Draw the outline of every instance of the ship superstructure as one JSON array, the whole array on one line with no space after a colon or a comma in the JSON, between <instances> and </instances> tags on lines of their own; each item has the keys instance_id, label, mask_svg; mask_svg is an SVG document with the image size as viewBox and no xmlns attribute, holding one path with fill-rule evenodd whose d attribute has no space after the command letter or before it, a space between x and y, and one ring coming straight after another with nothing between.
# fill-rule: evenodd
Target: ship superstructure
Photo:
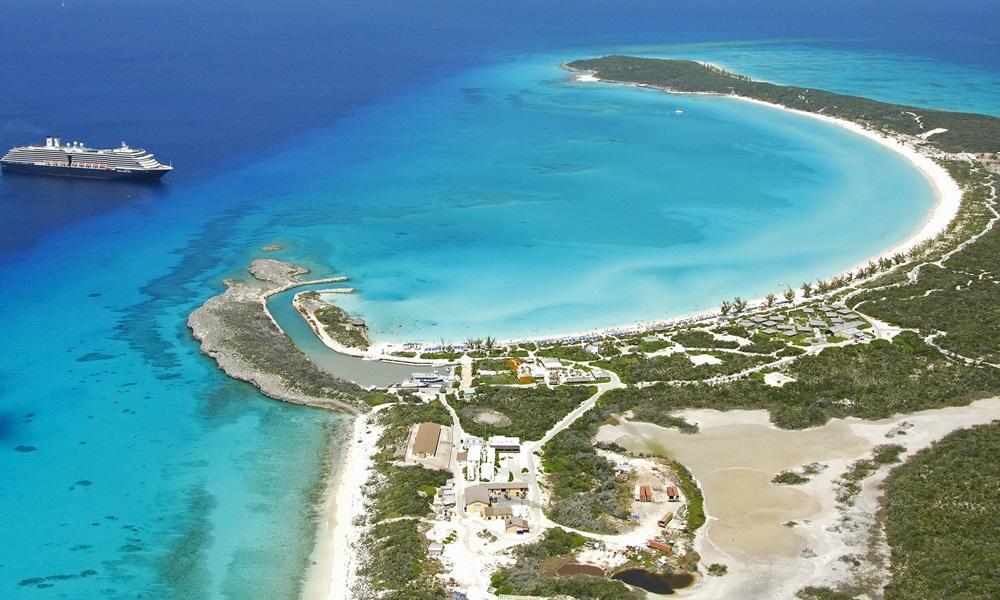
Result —
<instances>
[{"instance_id":1,"label":"ship superstructure","mask_svg":"<svg viewBox=\"0 0 1000 600\"><path fill-rule=\"evenodd\" d=\"M0 160L4 171L48 175L105 179L159 179L172 170L172 166L160 164L152 154L142 149L131 148L124 142L116 149L92 149L79 142L63 143L60 138L51 136L46 138L44 146L25 146L11 149Z\"/></svg>"}]
</instances>

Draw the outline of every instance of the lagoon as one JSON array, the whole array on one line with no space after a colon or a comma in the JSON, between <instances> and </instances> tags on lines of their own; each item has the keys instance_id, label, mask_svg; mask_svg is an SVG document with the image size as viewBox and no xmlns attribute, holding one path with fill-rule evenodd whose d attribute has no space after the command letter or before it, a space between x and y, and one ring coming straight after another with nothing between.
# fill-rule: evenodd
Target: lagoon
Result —
<instances>
[{"instance_id":1,"label":"lagoon","mask_svg":"<svg viewBox=\"0 0 1000 600\"><path fill-rule=\"evenodd\" d=\"M776 109L727 98L671 95L607 84L580 84L559 68L566 55L530 55L458 74L416 93L380 102L264 168L298 191L284 198L272 228L315 260L349 274L360 293L339 302L368 321L375 341L455 341L491 335L502 339L549 336L670 317L710 308L731 296L755 297L844 271L900 243L919 228L935 200L931 185L903 157L865 138L831 124Z\"/></svg>"}]
</instances>

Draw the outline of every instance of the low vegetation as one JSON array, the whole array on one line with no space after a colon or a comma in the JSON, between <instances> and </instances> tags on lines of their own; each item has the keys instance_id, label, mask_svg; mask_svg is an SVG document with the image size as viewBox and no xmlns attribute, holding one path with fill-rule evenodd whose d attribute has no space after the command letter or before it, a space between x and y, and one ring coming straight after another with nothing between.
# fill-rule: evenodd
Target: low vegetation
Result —
<instances>
[{"instance_id":1,"label":"low vegetation","mask_svg":"<svg viewBox=\"0 0 1000 600\"><path fill-rule=\"evenodd\" d=\"M382 411L376 418L385 428L378 442L378 452L374 458L375 474L367 486L374 491L367 506L366 517L373 526L364 534L363 545L367 550L358 571L372 588L385 593L381 598L443 598L443 590L434 578L439 565L425 556L428 542L419 530L420 523L417 519L431 513L431 501L436 488L444 484L450 473L446 471L428 469L421 466L402 466L395 464L403 455L411 426L426 421L451 426L451 415L438 403L400 403Z\"/></svg>"},{"instance_id":2,"label":"low vegetation","mask_svg":"<svg viewBox=\"0 0 1000 600\"><path fill-rule=\"evenodd\" d=\"M772 480L772 483L779 485L800 485L808 482L809 478L797 473L790 471L783 471L775 476Z\"/></svg>"},{"instance_id":3,"label":"low vegetation","mask_svg":"<svg viewBox=\"0 0 1000 600\"><path fill-rule=\"evenodd\" d=\"M582 346L576 345L553 345L541 349L536 352L536 356L543 357L548 357L567 360L583 362L593 360L597 357L593 354L586 352Z\"/></svg>"},{"instance_id":4,"label":"low vegetation","mask_svg":"<svg viewBox=\"0 0 1000 600\"><path fill-rule=\"evenodd\" d=\"M788 348L786 343L779 339L771 338L762 334L756 334L750 338L751 344L742 347L741 350L748 353L771 354Z\"/></svg>"},{"instance_id":5,"label":"low vegetation","mask_svg":"<svg viewBox=\"0 0 1000 600\"><path fill-rule=\"evenodd\" d=\"M641 84L675 91L722 94L733 94L808 112L821 112L825 115L868 124L877 129L900 134L915 135L938 128L948 130L929 139L931 144L947 152L1000 152L1000 118L984 115L927 109L895 104L820 90L755 81L748 77L690 60L643 58L623 56L608 56L603 58L573 61L567 65L575 69L595 72L599 78L610 81Z\"/></svg>"},{"instance_id":6,"label":"low vegetation","mask_svg":"<svg viewBox=\"0 0 1000 600\"><path fill-rule=\"evenodd\" d=\"M552 501L547 509L548 516L554 521L573 528L601 533L614 533L620 529L628 517L631 504L631 489L616 479L617 471L613 463L599 455L591 442L602 413L595 407L543 446L542 465L552 490Z\"/></svg>"},{"instance_id":7,"label":"low vegetation","mask_svg":"<svg viewBox=\"0 0 1000 600\"><path fill-rule=\"evenodd\" d=\"M556 577L550 565L560 563L557 559L566 557L583 546L587 539L583 536L556 528L547 530L539 542L515 547L516 564L512 567L498 571L492 576L491 583L498 594L546 596L568 595L575 598L590 600L641 600L646 594L630 588L618 581L580 575L571 577Z\"/></svg>"},{"instance_id":8,"label":"low vegetation","mask_svg":"<svg viewBox=\"0 0 1000 600\"><path fill-rule=\"evenodd\" d=\"M618 414L632 409L634 419L667 425L672 412L685 408L746 409L770 410L772 421L782 428L796 429L821 425L831 418L855 416L867 419L875 419L937 407L962 405L1000 392L1000 380L993 371L975 368L949 359L911 332L903 332L892 341L877 340L870 343L825 349L821 354L803 356L788 367L788 373L797 380L778 388L753 379L743 379L721 384L657 385L612 391L601 398L600 403Z\"/></svg>"},{"instance_id":9,"label":"low vegetation","mask_svg":"<svg viewBox=\"0 0 1000 600\"><path fill-rule=\"evenodd\" d=\"M363 562L359 572L374 588L390 592L380 597L412 600L438 600L445 596L445 591L432 575L439 569L435 562L426 558L426 552L429 542L419 530L419 521L410 519L380 523L371 528L362 538L362 545L368 550L369 560Z\"/></svg>"},{"instance_id":10,"label":"low vegetation","mask_svg":"<svg viewBox=\"0 0 1000 600\"><path fill-rule=\"evenodd\" d=\"M457 360L462 357L462 352L455 350L441 350L437 351L421 352L420 359L433 360L445 360L452 361Z\"/></svg>"},{"instance_id":11,"label":"low vegetation","mask_svg":"<svg viewBox=\"0 0 1000 600\"><path fill-rule=\"evenodd\" d=\"M213 335L213 350L222 353L231 353L243 361L253 371L279 378L288 389L315 398L319 403L327 399L347 405L359 405L366 394L359 386L336 377L320 368L277 327L256 299L240 299L228 292L221 297L213 298L192 315L192 320L203 311L218 322Z\"/></svg>"},{"instance_id":12,"label":"low vegetation","mask_svg":"<svg viewBox=\"0 0 1000 600\"><path fill-rule=\"evenodd\" d=\"M1000 580L997 576L997 558L1000 554L1000 506L997 495L1000 488L1000 471L996 467L1000 459L1000 421L992 424L954 432L895 469L884 483L884 515L887 540L891 549L891 582L885 590L885 600L922 600L928 598L948 598L952 600L968 600L1000 597Z\"/></svg>"},{"instance_id":13,"label":"low vegetation","mask_svg":"<svg viewBox=\"0 0 1000 600\"><path fill-rule=\"evenodd\" d=\"M902 446L894 444L890 445L881 445L874 448L872 452L871 458L855 461L838 482L839 486L837 498L838 502L851 502L861 489L862 482L882 466L899 462L899 455L906 449Z\"/></svg>"},{"instance_id":14,"label":"low vegetation","mask_svg":"<svg viewBox=\"0 0 1000 600\"><path fill-rule=\"evenodd\" d=\"M667 463L678 478L678 484L683 494L687 504L687 514L685 532L692 536L703 526L706 520L704 509L704 498L700 488L690 472L684 465L672 459L664 458Z\"/></svg>"},{"instance_id":15,"label":"low vegetation","mask_svg":"<svg viewBox=\"0 0 1000 600\"><path fill-rule=\"evenodd\" d=\"M349 348L367 349L370 343L364 329L352 325L352 320L348 313L339 307L328 304L315 310L313 314L326 333L337 342Z\"/></svg>"},{"instance_id":16,"label":"low vegetation","mask_svg":"<svg viewBox=\"0 0 1000 600\"><path fill-rule=\"evenodd\" d=\"M997 291L1000 284L1000 228L994 227L974 243L969 245L941 263L922 266L916 272L915 281L904 279L898 282L889 275L872 283L870 289L852 297L850 304L877 318L903 326L917 328L925 334L945 332L934 340L941 347L966 357L1000 364L1000 304ZM955 176L966 185L966 203L973 207L985 205L993 193L991 186L999 185L996 176L966 163L955 162L947 164ZM966 218L982 227L982 222L993 214L979 210L979 214L970 215Z\"/></svg>"},{"instance_id":17,"label":"low vegetation","mask_svg":"<svg viewBox=\"0 0 1000 600\"><path fill-rule=\"evenodd\" d=\"M456 409L466 432L482 437L497 435L515 436L527 440L539 440L552 426L596 392L596 388L589 386L526 387L484 386L478 388L475 396L457 403ZM490 414L497 413L507 419L491 420L475 418L485 412Z\"/></svg>"},{"instance_id":18,"label":"low vegetation","mask_svg":"<svg viewBox=\"0 0 1000 600\"><path fill-rule=\"evenodd\" d=\"M673 341L687 348L716 348L735 349L740 347L738 342L731 340L722 340L716 339L710 332L699 330L690 330L686 331L682 331L672 336Z\"/></svg>"},{"instance_id":19,"label":"low vegetation","mask_svg":"<svg viewBox=\"0 0 1000 600\"><path fill-rule=\"evenodd\" d=\"M750 356L734 353L720 353L716 355L722 362L718 364L694 364L686 353L678 353L667 356L646 356L639 354L623 355L595 363L598 366L617 373L624 383L631 383L665 381L698 381L726 375L731 375L769 362L774 359L767 357Z\"/></svg>"}]
</instances>

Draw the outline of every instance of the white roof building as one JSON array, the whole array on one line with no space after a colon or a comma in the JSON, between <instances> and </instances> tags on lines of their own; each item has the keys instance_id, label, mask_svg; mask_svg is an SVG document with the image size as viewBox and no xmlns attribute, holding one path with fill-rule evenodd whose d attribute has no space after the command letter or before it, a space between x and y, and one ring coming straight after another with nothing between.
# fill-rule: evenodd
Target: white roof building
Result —
<instances>
[{"instance_id":1,"label":"white roof building","mask_svg":"<svg viewBox=\"0 0 1000 600\"><path fill-rule=\"evenodd\" d=\"M540 359L540 363L545 369L552 370L558 370L564 368L560 360L555 358L549 358L545 357Z\"/></svg>"},{"instance_id":2,"label":"white roof building","mask_svg":"<svg viewBox=\"0 0 1000 600\"><path fill-rule=\"evenodd\" d=\"M489 446L497 450L507 450L520 451L520 440L518 437L498 436L493 436L489 438Z\"/></svg>"}]
</instances>

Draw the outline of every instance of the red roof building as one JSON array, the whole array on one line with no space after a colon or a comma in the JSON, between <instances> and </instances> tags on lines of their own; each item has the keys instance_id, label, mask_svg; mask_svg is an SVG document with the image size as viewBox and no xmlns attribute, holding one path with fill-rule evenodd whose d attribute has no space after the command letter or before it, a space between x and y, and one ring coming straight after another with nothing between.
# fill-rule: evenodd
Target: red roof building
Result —
<instances>
[{"instance_id":1,"label":"red roof building","mask_svg":"<svg viewBox=\"0 0 1000 600\"><path fill-rule=\"evenodd\" d=\"M670 486L665 489L669 501L680 501L680 492L676 486Z\"/></svg>"}]
</instances>

